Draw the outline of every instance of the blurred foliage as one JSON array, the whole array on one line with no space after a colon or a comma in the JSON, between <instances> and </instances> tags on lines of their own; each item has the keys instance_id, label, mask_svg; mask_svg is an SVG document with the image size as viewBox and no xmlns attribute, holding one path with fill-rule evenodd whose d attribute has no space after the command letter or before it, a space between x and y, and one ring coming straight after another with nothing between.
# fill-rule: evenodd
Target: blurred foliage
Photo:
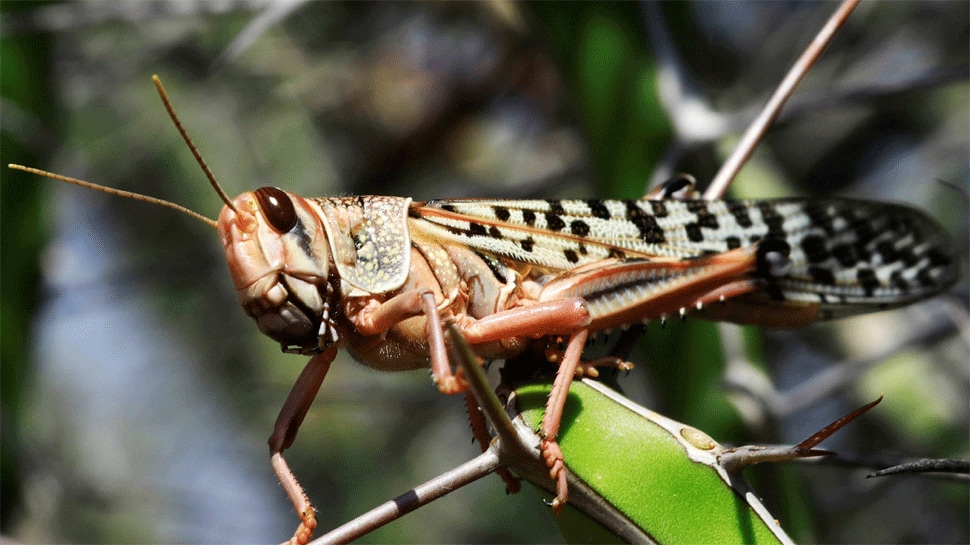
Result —
<instances>
[{"instance_id":1,"label":"blurred foliage","mask_svg":"<svg viewBox=\"0 0 970 545\"><path fill-rule=\"evenodd\" d=\"M148 77L160 74L185 125L229 193L274 184L305 195L384 193L414 197L639 197L648 184L681 170L709 180L739 132L834 7L826 3L460 3L249 3L91 1L50 5L2 2L3 163L18 161L108 185L174 200L213 217L219 205L160 107ZM2 171L2 312L3 492L0 531L25 542L248 542L282 539L296 519L271 474L263 442L303 361L282 354L238 310L216 237L203 225L167 211ZM693 320L650 325L631 357L638 368L616 382L639 402L704 430L722 442L794 442L892 385L892 393L874 414L832 438L834 451L884 457L968 456L968 379L966 331L967 285L962 283L951 298L900 311L763 336ZM968 5L964 3L884 2L861 5L733 187L737 196L831 194L908 201L942 221L960 247L967 248L968 134ZM336 363L288 458L321 513L321 528L332 527L474 455L461 401L440 396L421 372L384 375L345 360ZM967 486L915 478L863 480L864 470L821 466L786 466L752 473L755 486L797 540L829 542L967 542ZM368 542L540 542L560 540L535 492L506 498L498 478L481 481L367 537ZM38 242L49 227L54 237L42 254ZM755 391L762 380L772 389L760 397L737 387ZM43 300L32 302L39 281Z\"/></svg>"},{"instance_id":2,"label":"blurred foliage","mask_svg":"<svg viewBox=\"0 0 970 545\"><path fill-rule=\"evenodd\" d=\"M0 339L0 361L4 362L0 369L0 441L4 446L0 451L0 522L10 521L9 515L21 506L21 469L27 464L28 458L21 432L23 427L28 363L32 357L30 327L30 317L36 306L39 267L37 262L45 231L38 221L44 189L39 185L26 186L7 183L0 185L0 200L3 204L0 220L0 245L3 249L3 274L0 295ZM41 126L50 123L50 85L46 78L49 59L49 41L44 34L36 35L0 36L0 96L4 97L5 128L20 124L17 132L5 130L0 133L0 154L6 162L33 163L41 160L37 150L44 144L49 144L52 135ZM10 2L3 5L4 10L25 9L24 2ZM32 118L42 122L31 124L22 123ZM0 531L6 532L7 526L2 524Z\"/></svg>"}]
</instances>

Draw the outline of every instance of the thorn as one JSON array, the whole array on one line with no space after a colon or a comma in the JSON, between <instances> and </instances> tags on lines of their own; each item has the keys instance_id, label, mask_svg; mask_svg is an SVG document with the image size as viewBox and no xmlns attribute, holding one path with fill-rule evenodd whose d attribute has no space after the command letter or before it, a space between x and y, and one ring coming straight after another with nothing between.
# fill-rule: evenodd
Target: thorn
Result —
<instances>
[{"instance_id":1,"label":"thorn","mask_svg":"<svg viewBox=\"0 0 970 545\"><path fill-rule=\"evenodd\" d=\"M797 445L796 448L807 450L811 449L820 443L825 439L875 406L882 401L883 397L881 394L878 399L855 410L838 419L814 434Z\"/></svg>"}]
</instances>

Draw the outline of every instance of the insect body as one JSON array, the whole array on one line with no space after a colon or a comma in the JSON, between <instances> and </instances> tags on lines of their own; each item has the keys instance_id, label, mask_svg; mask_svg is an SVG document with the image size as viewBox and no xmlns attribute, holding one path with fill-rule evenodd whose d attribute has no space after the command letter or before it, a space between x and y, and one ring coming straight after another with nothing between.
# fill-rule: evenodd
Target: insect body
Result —
<instances>
[{"instance_id":1,"label":"insect body","mask_svg":"<svg viewBox=\"0 0 970 545\"><path fill-rule=\"evenodd\" d=\"M397 197L304 198L275 188L263 188L236 198L220 215L219 228L243 309L286 351L320 355L329 362L336 346L345 346L360 362L379 369L400 370L429 366L440 389L449 394L464 390L460 378L452 375L440 333L442 318L452 318L481 357L506 359L553 338L566 338L568 346L561 358L559 389L566 388L579 365L584 341L595 331L693 310L708 318L795 328L809 321L903 305L940 292L956 279L955 259L942 231L922 213L905 206L848 200L705 201L693 200L632 200L540 201L462 200L417 203ZM555 441L561 404L554 389L543 427L543 449L553 478L559 480L558 503L566 499L562 456Z\"/></svg>"},{"instance_id":2,"label":"insect body","mask_svg":"<svg viewBox=\"0 0 970 545\"><path fill-rule=\"evenodd\" d=\"M281 342L285 351L313 354L354 335L356 342L378 334L385 345L370 352L348 346L363 363L382 369L408 369L425 366L429 357L424 326L399 321L424 314L415 292L432 292L438 314L450 313L459 319L472 339L487 339L497 313L578 296L590 317L578 319L589 332L697 308L696 303L722 320L794 327L810 321L904 305L937 293L955 280L955 261L944 235L927 216L906 206L853 200L697 201L521 201L465 200L418 203L396 197L303 198L276 188L263 188L235 199L238 215L226 206L218 224L241 305L265 334ZM524 337L569 333L575 326L534 324L514 331ZM510 357L524 344L502 336L505 346L495 357ZM404 295L398 309L377 309ZM743 310L757 304L758 316L746 316ZM653 301L667 293L673 294L666 305ZM731 271L727 277L710 280L722 271ZM726 304L704 308L714 300Z\"/></svg>"},{"instance_id":3,"label":"insect body","mask_svg":"<svg viewBox=\"0 0 970 545\"><path fill-rule=\"evenodd\" d=\"M223 243L232 280L243 308L263 333L281 343L283 350L312 356L282 409L269 442L273 467L302 520L292 541L306 543L316 524L313 507L283 459L339 348L346 348L359 362L382 370L405 370L429 366L440 390L452 394L464 391L463 377L452 373L442 329L442 321L452 319L481 358L510 358L529 350L540 350L561 364L542 424L542 451L557 486L556 508L567 498L562 455L555 440L568 386L576 372L598 362L582 362L582 352L589 335L614 327L691 312L706 318L781 327L796 327L815 320L902 305L939 293L955 281L958 274L954 252L941 228L921 213L906 206L847 200L704 201L678 198L654 200L445 200L421 202L395 197L306 198L267 186L230 200L222 193L176 119L156 79L168 110L226 204L215 225ZM12 164L19 169L102 190L100 186ZM679 182L660 195L677 196L683 188Z\"/></svg>"}]
</instances>

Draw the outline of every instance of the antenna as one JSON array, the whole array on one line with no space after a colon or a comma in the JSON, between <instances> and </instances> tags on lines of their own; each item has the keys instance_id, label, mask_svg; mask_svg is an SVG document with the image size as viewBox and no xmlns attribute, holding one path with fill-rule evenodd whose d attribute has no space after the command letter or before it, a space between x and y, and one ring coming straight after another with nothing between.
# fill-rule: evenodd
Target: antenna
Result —
<instances>
[{"instance_id":1,"label":"antenna","mask_svg":"<svg viewBox=\"0 0 970 545\"><path fill-rule=\"evenodd\" d=\"M167 111L170 117L180 134L206 175L210 183L225 204L235 212L238 212L227 195L219 184L205 161L184 128L176 114L171 104L167 94L158 76L153 74L152 80Z\"/></svg>"},{"instance_id":2,"label":"antenna","mask_svg":"<svg viewBox=\"0 0 970 545\"><path fill-rule=\"evenodd\" d=\"M179 211L206 223L214 228L218 228L217 222L186 207L169 201L141 194L109 187L62 175L38 169L17 164L8 164L9 168L42 176L101 192L165 207ZM232 202L219 184L198 150L184 128L176 114L158 76L153 74L152 80L167 111L183 139L203 170L211 185L224 203L235 212L239 213Z\"/></svg>"},{"instance_id":3,"label":"antenna","mask_svg":"<svg viewBox=\"0 0 970 545\"><path fill-rule=\"evenodd\" d=\"M170 208L186 214L200 220L215 228L219 227L217 222L186 207L169 201L141 194L109 187L61 175L38 169L17 164L8 164L9 168L42 176L105 193Z\"/></svg>"}]
</instances>

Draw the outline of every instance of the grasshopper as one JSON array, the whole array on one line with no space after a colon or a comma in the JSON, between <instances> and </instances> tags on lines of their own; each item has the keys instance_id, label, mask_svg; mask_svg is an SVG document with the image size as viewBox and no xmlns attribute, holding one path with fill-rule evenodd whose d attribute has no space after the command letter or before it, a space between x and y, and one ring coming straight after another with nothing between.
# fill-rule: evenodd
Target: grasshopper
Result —
<instances>
[{"instance_id":1,"label":"grasshopper","mask_svg":"<svg viewBox=\"0 0 970 545\"><path fill-rule=\"evenodd\" d=\"M291 541L306 544L316 525L315 510L283 458L340 347L369 368L397 371L430 367L435 385L446 394L463 393L467 386L461 373L452 373L442 323L452 321L482 359L506 359L534 350L560 366L540 429L542 453L557 488L552 508L559 511L568 498L563 457L556 440L566 394L575 375L592 374L597 364L629 368L620 358L582 359L583 348L592 335L630 324L690 314L709 319L776 327L796 327L821 320L905 305L938 294L957 281L958 269L955 251L942 229L923 213L902 205L843 199L747 201L705 201L696 198L690 179L677 177L641 200L438 200L418 202L402 197L370 196L307 198L270 186L229 199L181 125L157 77L153 80L173 121L224 204L216 222L176 204L18 165L12 168L176 209L216 227L225 250L229 271L242 308L283 351L311 356L281 411L269 441L272 466L302 520Z\"/></svg>"}]
</instances>

